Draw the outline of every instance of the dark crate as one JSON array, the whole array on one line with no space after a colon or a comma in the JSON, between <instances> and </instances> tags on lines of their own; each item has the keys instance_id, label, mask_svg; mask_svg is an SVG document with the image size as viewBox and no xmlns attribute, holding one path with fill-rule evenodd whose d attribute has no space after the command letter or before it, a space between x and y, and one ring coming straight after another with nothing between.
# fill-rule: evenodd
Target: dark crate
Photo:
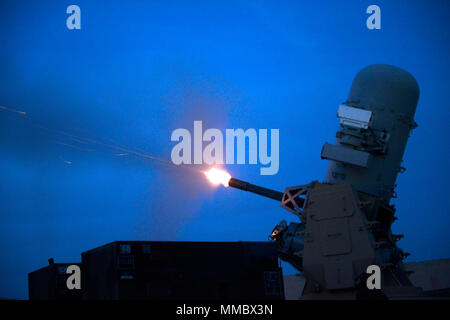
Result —
<instances>
[{"instance_id":1,"label":"dark crate","mask_svg":"<svg viewBox=\"0 0 450 320\"><path fill-rule=\"evenodd\" d=\"M70 274L66 274L66 270L69 265L77 265L81 267L80 263L55 263L42 268L28 274L29 300L80 300L82 297L82 292L84 285L82 280L81 285L81 290L74 289L70 291L67 287L66 282ZM83 273L82 269L80 273Z\"/></svg>"},{"instance_id":2,"label":"dark crate","mask_svg":"<svg viewBox=\"0 0 450 320\"><path fill-rule=\"evenodd\" d=\"M266 242L161 242L139 241L117 241L82 253L83 277L87 287L83 299L112 299L116 300L137 299L178 299L185 300L208 299L284 299L284 294L281 270L279 266L276 251L272 243Z\"/></svg>"}]
</instances>

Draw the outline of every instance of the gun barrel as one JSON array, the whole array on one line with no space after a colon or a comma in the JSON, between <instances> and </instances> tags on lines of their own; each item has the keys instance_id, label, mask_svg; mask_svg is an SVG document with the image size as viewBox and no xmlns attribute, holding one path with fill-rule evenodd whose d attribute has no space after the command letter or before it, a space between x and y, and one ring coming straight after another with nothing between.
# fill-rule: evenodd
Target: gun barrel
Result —
<instances>
[{"instance_id":1,"label":"gun barrel","mask_svg":"<svg viewBox=\"0 0 450 320\"><path fill-rule=\"evenodd\" d=\"M233 178L232 177L229 181L229 186L242 190L247 191L266 197L276 200L281 202L283 197L283 193L281 192L257 186L241 180Z\"/></svg>"}]
</instances>

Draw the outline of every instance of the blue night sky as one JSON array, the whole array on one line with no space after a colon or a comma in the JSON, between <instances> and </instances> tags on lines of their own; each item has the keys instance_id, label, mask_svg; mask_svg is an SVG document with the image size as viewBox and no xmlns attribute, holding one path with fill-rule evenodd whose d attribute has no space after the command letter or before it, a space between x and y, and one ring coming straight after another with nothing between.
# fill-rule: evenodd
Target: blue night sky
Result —
<instances>
[{"instance_id":1,"label":"blue night sky","mask_svg":"<svg viewBox=\"0 0 450 320\"><path fill-rule=\"evenodd\" d=\"M264 241L279 220L296 221L295 216L281 209L277 202L237 190L211 186L200 173L168 164L173 143L169 139L175 128L193 129L193 120L202 120L204 128L258 128L280 128L280 170L276 176L259 175L260 165L226 165L227 170L235 177L278 190L323 179L328 162L319 158L323 142L333 142L338 127L337 108L347 97L353 78L360 69L374 63L392 64L408 70L418 81L421 92L415 120L419 125L408 142L403 164L408 170L398 178L397 221L393 226L394 233L406 234L398 246L411 253L409 261L450 257L448 184L450 180L448 167L449 75L450 1L159 1L2 1L0 7L0 106L23 111L26 115L0 108L0 297L27 298L27 273L46 265L51 256L58 262L78 262L82 251L116 240ZM139 151L164 161L132 155L125 156L103 144L88 143L71 138L68 134ZM365 9L373 3L381 7L381 30L367 30ZM81 30L67 30L66 9L71 3L81 7ZM285 274L295 273L295 269L283 263Z\"/></svg>"}]
</instances>

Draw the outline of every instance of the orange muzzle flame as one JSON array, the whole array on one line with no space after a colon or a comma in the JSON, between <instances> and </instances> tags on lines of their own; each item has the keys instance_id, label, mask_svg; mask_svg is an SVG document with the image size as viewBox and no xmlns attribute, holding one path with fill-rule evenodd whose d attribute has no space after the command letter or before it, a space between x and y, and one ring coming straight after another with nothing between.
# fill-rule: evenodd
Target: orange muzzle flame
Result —
<instances>
[{"instance_id":1,"label":"orange muzzle flame","mask_svg":"<svg viewBox=\"0 0 450 320\"><path fill-rule=\"evenodd\" d=\"M231 179L231 176L227 171L215 168L213 168L209 170L204 172L209 181L213 184L216 185L222 184L223 186L228 187L229 180Z\"/></svg>"}]
</instances>

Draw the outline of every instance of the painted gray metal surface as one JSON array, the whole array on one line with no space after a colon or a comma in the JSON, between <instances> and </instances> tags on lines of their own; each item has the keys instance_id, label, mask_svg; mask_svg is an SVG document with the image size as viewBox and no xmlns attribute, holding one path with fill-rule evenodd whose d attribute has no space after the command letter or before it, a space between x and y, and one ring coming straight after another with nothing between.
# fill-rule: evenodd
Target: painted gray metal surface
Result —
<instances>
[{"instance_id":1,"label":"painted gray metal surface","mask_svg":"<svg viewBox=\"0 0 450 320\"><path fill-rule=\"evenodd\" d=\"M413 286L403 266L403 261L409 254L398 248L396 243L403 236L393 234L390 227L395 220L395 207L388 203L394 193L397 174L402 171L401 162L410 131L415 127L414 116L419 94L419 88L413 76L399 68L387 65L372 65L363 69L356 75L347 101L340 105L337 114L340 119L340 125L334 145L325 143L321 153L322 158L330 160L324 183L314 181L308 184L286 188L281 198L281 207L295 214L302 222L287 224L284 220L274 228L270 237L276 244L280 258L289 262L300 271L306 280L302 298L312 299L333 298L379 298L414 297L422 295L421 289ZM272 190L263 188L235 179L230 179L230 186L262 195L276 200L280 200L280 193ZM369 290L366 284L367 268L374 265L379 267L381 290Z\"/></svg>"},{"instance_id":2,"label":"painted gray metal surface","mask_svg":"<svg viewBox=\"0 0 450 320\"><path fill-rule=\"evenodd\" d=\"M326 183L335 184L348 183L353 185L357 190L382 198L387 201L394 195L395 183L397 175L402 169L401 165L404 152L411 129L417 126L414 121L414 116L419 96L419 87L414 77L406 71L394 66L378 64L369 66L361 70L355 77L347 101L343 104L373 112L371 126L366 130L354 130L341 125L334 145L352 150L356 150L370 153L373 157L367 167L358 166L351 162L330 160L324 181Z\"/></svg>"}]
</instances>

